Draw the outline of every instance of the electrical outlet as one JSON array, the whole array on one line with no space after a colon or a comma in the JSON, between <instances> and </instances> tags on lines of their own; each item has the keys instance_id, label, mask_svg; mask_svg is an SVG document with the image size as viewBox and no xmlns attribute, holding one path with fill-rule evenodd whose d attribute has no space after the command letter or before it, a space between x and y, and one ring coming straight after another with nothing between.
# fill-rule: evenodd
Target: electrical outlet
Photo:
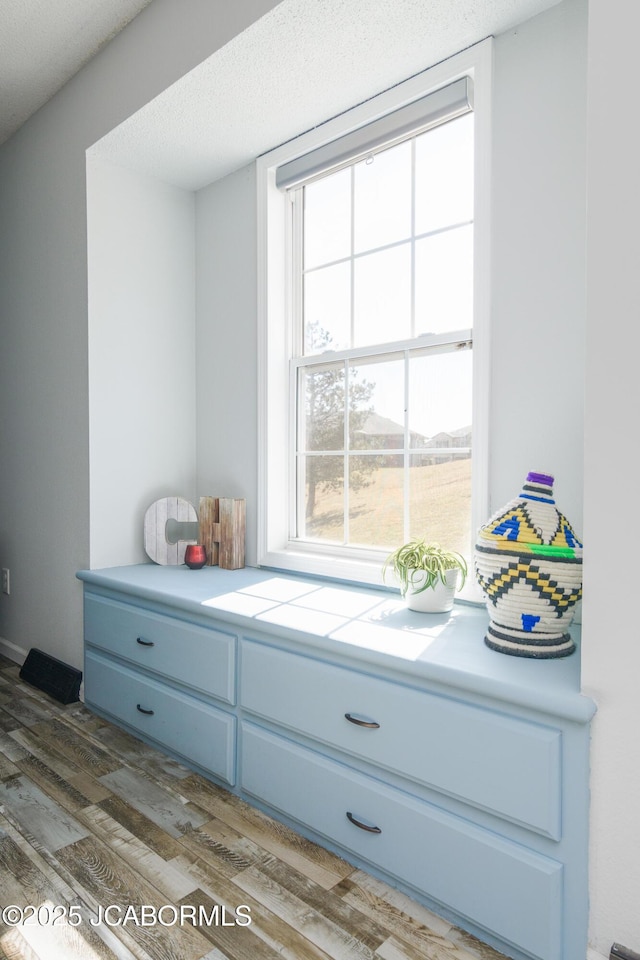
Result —
<instances>
[{"instance_id":1,"label":"electrical outlet","mask_svg":"<svg viewBox=\"0 0 640 960\"><path fill-rule=\"evenodd\" d=\"M1 583L2 593L9 595L10 593L10 572L8 568L2 568L1 577Z\"/></svg>"}]
</instances>

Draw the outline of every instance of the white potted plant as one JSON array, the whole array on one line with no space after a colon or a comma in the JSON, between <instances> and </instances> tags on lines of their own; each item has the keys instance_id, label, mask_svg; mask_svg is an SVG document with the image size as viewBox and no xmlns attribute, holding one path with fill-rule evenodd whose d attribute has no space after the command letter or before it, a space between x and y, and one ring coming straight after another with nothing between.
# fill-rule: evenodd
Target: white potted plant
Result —
<instances>
[{"instance_id":1,"label":"white potted plant","mask_svg":"<svg viewBox=\"0 0 640 960\"><path fill-rule=\"evenodd\" d=\"M396 549L387 557L383 569L383 579L386 579L387 570L391 570L399 582L401 594L410 609L422 612L448 612L453 608L455 590L463 588L467 574L467 562L457 551L446 550L437 543L429 542L423 538L414 538Z\"/></svg>"}]
</instances>

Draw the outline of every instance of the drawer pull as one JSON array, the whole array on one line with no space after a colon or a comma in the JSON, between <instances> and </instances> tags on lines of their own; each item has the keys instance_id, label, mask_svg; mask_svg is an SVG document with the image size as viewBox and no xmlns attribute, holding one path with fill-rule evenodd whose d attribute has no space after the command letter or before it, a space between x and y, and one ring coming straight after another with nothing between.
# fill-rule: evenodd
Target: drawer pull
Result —
<instances>
[{"instance_id":1,"label":"drawer pull","mask_svg":"<svg viewBox=\"0 0 640 960\"><path fill-rule=\"evenodd\" d=\"M140 645L148 647L153 647L155 642L151 641L146 641L139 637L136 637L136 642Z\"/></svg>"},{"instance_id":2,"label":"drawer pull","mask_svg":"<svg viewBox=\"0 0 640 960\"><path fill-rule=\"evenodd\" d=\"M380 724L375 721L367 721L356 717L349 713L345 713L345 718L350 722L356 725L367 728L372 729L376 729L380 728Z\"/></svg>"},{"instance_id":3,"label":"drawer pull","mask_svg":"<svg viewBox=\"0 0 640 960\"><path fill-rule=\"evenodd\" d=\"M155 712L151 709L147 709L143 708L140 704L137 704L137 710L142 713L146 715L153 715L154 713Z\"/></svg>"},{"instance_id":4,"label":"drawer pull","mask_svg":"<svg viewBox=\"0 0 640 960\"><path fill-rule=\"evenodd\" d=\"M376 826L368 825L360 821L354 817L352 813L347 811L346 815L348 819L352 824L365 831L377 834L382 834L382 829Z\"/></svg>"}]
</instances>

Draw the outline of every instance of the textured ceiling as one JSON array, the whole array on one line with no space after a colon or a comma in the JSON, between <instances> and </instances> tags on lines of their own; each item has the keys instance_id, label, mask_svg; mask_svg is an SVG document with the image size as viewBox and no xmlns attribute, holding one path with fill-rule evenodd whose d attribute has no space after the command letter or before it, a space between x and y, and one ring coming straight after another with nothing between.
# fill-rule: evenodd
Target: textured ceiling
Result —
<instances>
[{"instance_id":1,"label":"textured ceiling","mask_svg":"<svg viewBox=\"0 0 640 960\"><path fill-rule=\"evenodd\" d=\"M560 1L556 0L282 0L275 8L109 134L95 147L100 156L188 189L196 189L246 164L254 157L482 39L507 30ZM147 0L0 0L0 144L151 1Z\"/></svg>"},{"instance_id":2,"label":"textured ceiling","mask_svg":"<svg viewBox=\"0 0 640 960\"><path fill-rule=\"evenodd\" d=\"M114 36L148 4L151 0L0 0L0 144L6 140Z\"/></svg>"},{"instance_id":3,"label":"textured ceiling","mask_svg":"<svg viewBox=\"0 0 640 960\"><path fill-rule=\"evenodd\" d=\"M96 148L100 156L185 188L197 189L240 167L261 154L482 39L505 31L556 4L558 0L333 0L283 0L280 4L108 135Z\"/></svg>"}]
</instances>

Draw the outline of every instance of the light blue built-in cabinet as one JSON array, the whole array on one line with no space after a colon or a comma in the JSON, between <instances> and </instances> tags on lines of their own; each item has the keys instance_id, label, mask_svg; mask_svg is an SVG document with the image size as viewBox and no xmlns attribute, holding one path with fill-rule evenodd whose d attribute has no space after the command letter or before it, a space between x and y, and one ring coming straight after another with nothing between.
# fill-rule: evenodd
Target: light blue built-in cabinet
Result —
<instances>
[{"instance_id":1,"label":"light blue built-in cabinet","mask_svg":"<svg viewBox=\"0 0 640 960\"><path fill-rule=\"evenodd\" d=\"M141 565L81 572L85 595L85 701L88 707L174 755L223 786L409 894L513 957L541 960L585 960L587 930L588 775L589 726L595 705L579 691L579 654L557 661L521 660L489 650L483 642L486 612L459 604L451 614L429 615L408 612L394 595L246 568L239 571Z\"/></svg>"}]
</instances>

